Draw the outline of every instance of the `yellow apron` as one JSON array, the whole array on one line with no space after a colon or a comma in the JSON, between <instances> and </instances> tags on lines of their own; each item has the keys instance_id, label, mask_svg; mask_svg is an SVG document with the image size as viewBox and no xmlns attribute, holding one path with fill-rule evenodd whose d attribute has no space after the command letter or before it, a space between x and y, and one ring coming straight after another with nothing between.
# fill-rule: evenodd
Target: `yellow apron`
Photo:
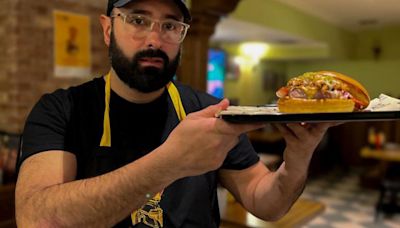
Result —
<instances>
[{"instance_id":1,"label":"yellow apron","mask_svg":"<svg viewBox=\"0 0 400 228\"><path fill-rule=\"evenodd\" d=\"M163 191L158 193L151 199L141 208L133 212L131 215L132 224L135 225L139 223L143 223L149 226L154 228L158 228L163 227L163 211L159 204L162 197ZM111 147L111 130L110 125L109 110L111 91L111 72L106 75L105 96L105 107L103 123L103 132L100 144L101 147ZM171 82L165 87L167 87L169 95L173 103L175 110L180 121L182 121L186 116L186 115L180 96L179 92L174 84Z\"/></svg>"}]
</instances>

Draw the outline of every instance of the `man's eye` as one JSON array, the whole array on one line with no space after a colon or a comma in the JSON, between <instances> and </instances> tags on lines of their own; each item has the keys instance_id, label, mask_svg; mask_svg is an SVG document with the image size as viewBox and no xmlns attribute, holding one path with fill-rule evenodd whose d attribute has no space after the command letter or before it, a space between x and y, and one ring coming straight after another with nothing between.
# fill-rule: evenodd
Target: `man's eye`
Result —
<instances>
[{"instance_id":1,"label":"man's eye","mask_svg":"<svg viewBox=\"0 0 400 228\"><path fill-rule=\"evenodd\" d=\"M165 30L172 31L177 29L177 25L175 23L167 22L163 24L163 27Z\"/></svg>"},{"instance_id":2,"label":"man's eye","mask_svg":"<svg viewBox=\"0 0 400 228\"><path fill-rule=\"evenodd\" d=\"M130 24L137 25L142 25L146 24L144 19L142 18L134 17L130 19L129 22Z\"/></svg>"}]
</instances>

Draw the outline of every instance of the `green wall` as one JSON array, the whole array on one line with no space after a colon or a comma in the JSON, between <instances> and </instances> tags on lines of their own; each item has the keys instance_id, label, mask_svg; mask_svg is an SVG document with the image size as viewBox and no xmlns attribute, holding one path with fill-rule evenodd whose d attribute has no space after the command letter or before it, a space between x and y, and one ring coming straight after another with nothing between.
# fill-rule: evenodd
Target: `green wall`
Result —
<instances>
[{"instance_id":1,"label":"green wall","mask_svg":"<svg viewBox=\"0 0 400 228\"><path fill-rule=\"evenodd\" d=\"M345 30L334 26L309 15L303 13L295 9L273 0L242 0L235 11L230 16L236 19L242 20L283 31L287 32L291 34L317 41L326 42L330 48L330 54L332 58L342 59L345 58L354 58L354 44L356 41L356 37L354 33Z\"/></svg>"},{"instance_id":2,"label":"green wall","mask_svg":"<svg viewBox=\"0 0 400 228\"><path fill-rule=\"evenodd\" d=\"M278 47L276 46L271 48L257 66L250 63L245 63L240 65L233 62L234 57L240 56L240 44L229 44L220 44L219 47L226 51L230 59L229 64L237 66L240 73L237 78L233 79L227 78L224 85L225 87L225 96L240 105L261 105L269 103L274 103L276 98L275 93L277 86L270 85L271 79L269 76L272 74L283 76L277 81L280 81L280 86L284 84L286 77L287 65L286 61L279 60L289 55L292 56L298 56L302 53L292 54L296 51L291 48ZM311 51L311 53L322 55L326 53L319 49ZM307 54L301 56L304 58L308 58Z\"/></svg>"},{"instance_id":3,"label":"green wall","mask_svg":"<svg viewBox=\"0 0 400 228\"><path fill-rule=\"evenodd\" d=\"M364 31L358 33L357 36L356 57L359 59L374 59L373 51L373 47L380 47L381 51L380 59L400 59L400 25L398 26L391 26L383 28Z\"/></svg>"},{"instance_id":4,"label":"green wall","mask_svg":"<svg viewBox=\"0 0 400 228\"><path fill-rule=\"evenodd\" d=\"M275 103L276 97L275 93L277 89L285 83L286 63L282 62L269 61L265 61L254 67L247 66L241 67L241 75L236 79L227 79L225 82L225 97L235 100L239 105L260 105L272 103Z\"/></svg>"}]
</instances>

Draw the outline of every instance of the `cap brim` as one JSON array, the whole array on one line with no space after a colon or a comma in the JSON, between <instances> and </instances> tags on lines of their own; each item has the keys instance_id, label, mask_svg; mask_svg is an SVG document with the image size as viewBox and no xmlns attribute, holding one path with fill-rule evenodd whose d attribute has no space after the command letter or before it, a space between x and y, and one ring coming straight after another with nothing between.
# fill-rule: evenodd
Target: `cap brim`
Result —
<instances>
[{"instance_id":1,"label":"cap brim","mask_svg":"<svg viewBox=\"0 0 400 228\"><path fill-rule=\"evenodd\" d=\"M113 4L113 6L119 8L117 7L121 7L131 2L133 0L120 0L118 1Z\"/></svg>"},{"instance_id":2,"label":"cap brim","mask_svg":"<svg viewBox=\"0 0 400 228\"><path fill-rule=\"evenodd\" d=\"M192 19L189 10L186 5L181 1L183 0L174 0L178 7L181 11L184 17L185 22L190 22ZM112 7L116 7L117 8L122 7L127 4L133 1L134 0L120 0L116 2L114 2ZM112 9L109 5L108 14L109 16L112 10Z\"/></svg>"}]
</instances>

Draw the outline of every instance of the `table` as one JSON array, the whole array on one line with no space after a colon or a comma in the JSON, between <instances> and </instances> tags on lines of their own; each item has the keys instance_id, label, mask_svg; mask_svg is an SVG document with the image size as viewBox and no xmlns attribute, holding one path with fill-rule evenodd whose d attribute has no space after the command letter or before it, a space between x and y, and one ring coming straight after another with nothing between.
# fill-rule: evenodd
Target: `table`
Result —
<instances>
[{"instance_id":1,"label":"table","mask_svg":"<svg viewBox=\"0 0 400 228\"><path fill-rule=\"evenodd\" d=\"M264 228L281 228L298 227L306 223L324 211L325 205L319 202L311 200L300 198L295 203L286 215L277 221L273 222L266 222L262 220L255 217L245 210L239 203L235 202L227 202L226 208L221 216L221 228L255 227Z\"/></svg>"},{"instance_id":2,"label":"table","mask_svg":"<svg viewBox=\"0 0 400 228\"><path fill-rule=\"evenodd\" d=\"M361 157L366 158L374 159L386 162L400 162L400 149L382 149L380 150L372 149L368 147L363 147L361 150L361 154L360 152Z\"/></svg>"}]
</instances>

